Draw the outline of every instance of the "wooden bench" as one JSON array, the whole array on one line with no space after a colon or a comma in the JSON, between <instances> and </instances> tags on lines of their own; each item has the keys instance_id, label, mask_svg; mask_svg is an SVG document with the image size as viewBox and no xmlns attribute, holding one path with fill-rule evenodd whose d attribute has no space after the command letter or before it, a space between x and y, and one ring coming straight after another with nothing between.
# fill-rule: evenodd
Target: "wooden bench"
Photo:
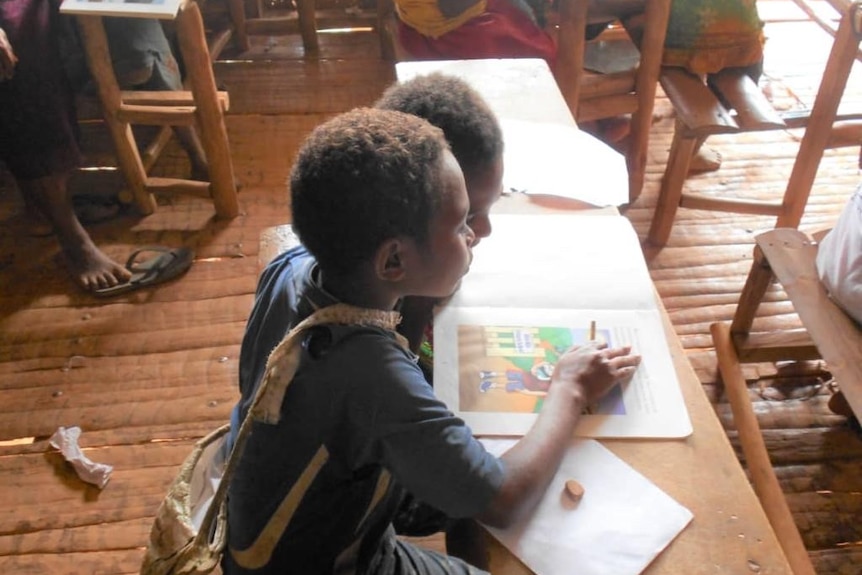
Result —
<instances>
[{"instance_id":1,"label":"wooden bench","mask_svg":"<svg viewBox=\"0 0 862 575\"><path fill-rule=\"evenodd\" d=\"M672 143L648 237L649 244L664 247L671 232L678 207L777 216L776 227L796 227L801 219L821 160L825 149L862 144L862 114L838 115L838 106L858 49L862 27L862 18L854 3L844 11L815 101L810 111L778 114L753 80L741 70L727 70L708 77L706 81L680 68L664 68L659 81L677 113ZM789 181L783 196L774 201L709 196L683 191L684 183L697 148L711 135L806 127Z\"/></svg>"},{"instance_id":2,"label":"wooden bench","mask_svg":"<svg viewBox=\"0 0 862 575\"><path fill-rule=\"evenodd\" d=\"M757 236L753 265L743 289L732 324L714 323L711 328L720 370L752 482L795 574L814 574L814 570L772 467L748 394L747 385L740 366L744 362L823 359L856 417L862 416L862 329L830 299L818 275L815 263L818 243L797 229L779 228ZM751 332L758 307L771 283L778 278L806 329L783 332Z\"/></svg>"}]
</instances>

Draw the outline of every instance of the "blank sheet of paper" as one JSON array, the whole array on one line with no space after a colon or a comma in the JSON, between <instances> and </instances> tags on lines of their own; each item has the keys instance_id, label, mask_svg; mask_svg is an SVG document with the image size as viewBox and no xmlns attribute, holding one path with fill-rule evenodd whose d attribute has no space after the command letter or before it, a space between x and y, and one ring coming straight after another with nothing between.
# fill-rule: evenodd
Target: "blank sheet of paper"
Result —
<instances>
[{"instance_id":1,"label":"blank sheet of paper","mask_svg":"<svg viewBox=\"0 0 862 575\"><path fill-rule=\"evenodd\" d=\"M506 530L487 528L502 543L538 575L639 575L652 561L692 521L692 513L595 440L581 439L573 442L535 513L524 521ZM490 452L499 456L515 444L515 440L482 438L482 442ZM580 502L575 502L565 493L564 486L568 479L574 479L584 487L585 492Z\"/></svg>"}]
</instances>

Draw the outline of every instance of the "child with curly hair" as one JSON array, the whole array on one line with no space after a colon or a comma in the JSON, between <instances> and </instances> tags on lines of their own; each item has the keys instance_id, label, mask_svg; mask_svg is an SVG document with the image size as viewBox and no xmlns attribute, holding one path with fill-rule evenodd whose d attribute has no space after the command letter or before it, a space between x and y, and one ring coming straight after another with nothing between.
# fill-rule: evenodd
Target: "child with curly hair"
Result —
<instances>
[{"instance_id":1,"label":"child with curly hair","mask_svg":"<svg viewBox=\"0 0 862 575\"><path fill-rule=\"evenodd\" d=\"M542 413L534 426L516 446L499 458L488 453L459 418L436 398L409 350L395 331L398 301L409 296L444 298L456 290L472 259L471 249L475 236L467 222L469 205L463 174L440 130L418 117L389 110L361 109L336 117L313 131L300 151L290 177L293 224L302 244L276 258L262 274L241 352L239 415L244 416L266 372L267 357L286 331L320 310L346 304L380 321L362 324L322 324L303 332L295 373L270 419L254 420L228 491L228 546L222 564L225 575L283 573L478 573L475 568L458 559L414 546L395 537L392 521L406 491L454 518L473 517L502 528L533 509L553 476L584 407L634 372L639 361L627 348L609 349L593 344L568 351L557 364Z\"/></svg>"}]
</instances>

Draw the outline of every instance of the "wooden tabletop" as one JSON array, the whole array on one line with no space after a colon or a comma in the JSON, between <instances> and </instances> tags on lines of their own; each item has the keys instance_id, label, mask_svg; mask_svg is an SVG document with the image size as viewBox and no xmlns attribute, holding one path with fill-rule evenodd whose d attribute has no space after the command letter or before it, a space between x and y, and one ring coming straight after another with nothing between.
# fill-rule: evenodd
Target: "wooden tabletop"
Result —
<instances>
[{"instance_id":1,"label":"wooden tabletop","mask_svg":"<svg viewBox=\"0 0 862 575\"><path fill-rule=\"evenodd\" d=\"M687 358L660 299L656 295L674 364L694 430L691 436L683 440L602 440L603 444L693 513L694 520L645 571L646 575L711 574L793 574L787 562L756 496L700 383ZM545 63L539 59L399 63L396 68L399 80L436 70L457 75L472 83L501 118L574 125L574 121ZM487 536L490 571L496 574L531 573L528 569L505 548ZM508 212L568 209L565 203L538 206L531 200L509 197L501 201L495 210Z\"/></svg>"}]
</instances>

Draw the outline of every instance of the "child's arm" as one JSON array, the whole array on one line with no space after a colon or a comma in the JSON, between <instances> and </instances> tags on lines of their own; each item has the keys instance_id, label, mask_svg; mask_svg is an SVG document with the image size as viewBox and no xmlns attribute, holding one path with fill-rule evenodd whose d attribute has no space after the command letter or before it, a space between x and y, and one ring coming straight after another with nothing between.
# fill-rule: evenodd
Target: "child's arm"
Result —
<instances>
[{"instance_id":1,"label":"child's arm","mask_svg":"<svg viewBox=\"0 0 862 575\"><path fill-rule=\"evenodd\" d=\"M504 528L535 507L554 475L565 451L570 444L575 426L585 408L600 398L618 382L631 377L640 361L640 356L632 355L629 348L603 349L599 344L588 344L565 353L555 367L550 390L535 424L519 442L501 457L504 470L504 481L496 496L478 519L491 526Z\"/></svg>"},{"instance_id":2,"label":"child's arm","mask_svg":"<svg viewBox=\"0 0 862 575\"><path fill-rule=\"evenodd\" d=\"M411 349L414 353L418 353L420 347L425 337L425 330L432 320L434 307L440 301L434 298L412 296L403 298L400 309L402 316L402 320L398 327L398 332L407 338Z\"/></svg>"}]
</instances>

